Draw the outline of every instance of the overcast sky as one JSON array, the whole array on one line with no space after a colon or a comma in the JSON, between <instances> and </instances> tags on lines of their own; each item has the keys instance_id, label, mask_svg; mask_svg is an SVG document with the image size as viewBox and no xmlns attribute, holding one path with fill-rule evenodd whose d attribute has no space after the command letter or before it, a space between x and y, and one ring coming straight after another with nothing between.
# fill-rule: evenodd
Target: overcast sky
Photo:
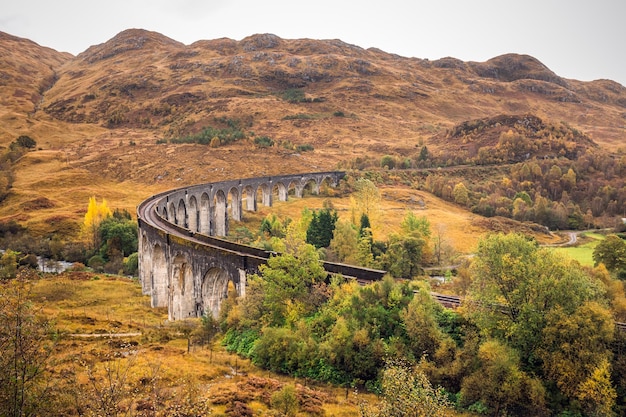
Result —
<instances>
[{"instance_id":1,"label":"overcast sky","mask_svg":"<svg viewBox=\"0 0 626 417\"><path fill-rule=\"evenodd\" d=\"M466 61L483 61L505 53L527 54L535 57L560 76L585 81L604 78L615 80L626 86L626 0L411 0L361 1L321 0L304 1L287 0L0 0L0 31L29 39L39 44L76 55L92 45L103 43L125 29L140 28L155 31L186 44L200 40L226 37L237 40L256 33L271 33L283 38L338 39L364 48L375 47L384 51L408 57L435 59L450 56Z\"/></svg>"}]
</instances>

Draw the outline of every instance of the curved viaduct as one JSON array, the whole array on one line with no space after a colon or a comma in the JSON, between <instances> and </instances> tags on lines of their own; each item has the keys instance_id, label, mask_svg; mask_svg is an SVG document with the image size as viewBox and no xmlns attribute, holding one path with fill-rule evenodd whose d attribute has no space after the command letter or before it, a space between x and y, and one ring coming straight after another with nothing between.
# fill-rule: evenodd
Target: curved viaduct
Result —
<instances>
[{"instance_id":1,"label":"curved viaduct","mask_svg":"<svg viewBox=\"0 0 626 417\"><path fill-rule=\"evenodd\" d=\"M276 197L281 201L286 201L291 191L296 197L302 197L306 189L317 195L323 183L335 187L344 176L344 172L327 172L252 178L196 185L172 190L150 197L139 205L137 210L139 230L139 276L144 294L150 294L152 307L167 307L169 320L174 320L211 314L217 317L221 301L227 295L228 281L233 282L239 296L245 296L246 275L258 272L258 267L272 256L271 252L221 239L228 234L229 219L242 220L244 206L247 211L256 211L259 203L270 207ZM365 280L380 279L385 272L354 266L325 262L326 271Z\"/></svg>"}]
</instances>

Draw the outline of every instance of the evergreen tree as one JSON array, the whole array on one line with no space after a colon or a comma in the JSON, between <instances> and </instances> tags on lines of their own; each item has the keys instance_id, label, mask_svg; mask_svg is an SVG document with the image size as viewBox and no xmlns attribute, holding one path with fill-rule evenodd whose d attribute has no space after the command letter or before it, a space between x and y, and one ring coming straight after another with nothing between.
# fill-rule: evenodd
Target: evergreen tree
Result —
<instances>
[{"instance_id":1,"label":"evergreen tree","mask_svg":"<svg viewBox=\"0 0 626 417\"><path fill-rule=\"evenodd\" d=\"M336 211L326 208L321 210L314 212L310 223L306 233L306 242L314 246L318 249L328 247L330 244L338 217Z\"/></svg>"}]
</instances>

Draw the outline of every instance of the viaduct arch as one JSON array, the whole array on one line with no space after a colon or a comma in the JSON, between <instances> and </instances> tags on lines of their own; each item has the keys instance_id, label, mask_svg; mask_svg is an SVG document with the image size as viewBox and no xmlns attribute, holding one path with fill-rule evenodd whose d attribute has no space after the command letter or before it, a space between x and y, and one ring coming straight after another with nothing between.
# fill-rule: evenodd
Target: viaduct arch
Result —
<instances>
[{"instance_id":1,"label":"viaduct arch","mask_svg":"<svg viewBox=\"0 0 626 417\"><path fill-rule=\"evenodd\" d=\"M245 296L246 275L258 272L259 265L265 263L272 253L256 248L227 241L221 238L228 234L230 219L241 221L244 210L256 212L259 202L266 206L272 206L273 200L286 201L291 190L296 197L302 197L306 189L317 195L324 183L335 188L344 176L345 172L326 172L252 178L202 184L175 189L150 197L139 205L137 210L139 230L139 276L144 294L150 294L152 307L167 307L170 321L210 314L217 316L222 298L226 298L229 281L233 282L239 296ZM381 271L347 265L324 262L325 268L329 272L366 280L380 279L385 271Z\"/></svg>"}]
</instances>

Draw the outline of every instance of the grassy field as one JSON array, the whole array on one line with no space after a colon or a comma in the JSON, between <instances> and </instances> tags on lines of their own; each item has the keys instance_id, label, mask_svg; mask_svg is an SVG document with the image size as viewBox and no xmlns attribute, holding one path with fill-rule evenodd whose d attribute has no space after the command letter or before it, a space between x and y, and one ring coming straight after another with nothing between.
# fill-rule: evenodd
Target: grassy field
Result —
<instances>
[{"instance_id":1,"label":"grassy field","mask_svg":"<svg viewBox=\"0 0 626 417\"><path fill-rule=\"evenodd\" d=\"M186 329L199 326L199 319L182 322L168 322L165 308L150 308L150 297L142 294L140 284L135 280L114 276L107 276L83 272L73 272L60 275L49 275L35 282L31 294L33 300L58 331L59 337L51 362L53 373L61 379L55 382L63 391L69 393L78 390L77 398L88 398L96 394L94 381L104 384L124 375L126 386L133 392L135 405L156 392L168 399L190 397L206 400L214 415L223 415L232 401L243 401L257 414L267 414L272 392L287 384L294 384L299 394L320 406L323 415L341 417L358 416L358 402L374 400L373 396L348 392L344 389L323 385L316 386L307 381L270 373L256 367L249 361L230 354L223 349L218 340L209 347L192 344L189 349ZM90 378L96 374L96 380Z\"/></svg>"},{"instance_id":2,"label":"grassy field","mask_svg":"<svg viewBox=\"0 0 626 417\"><path fill-rule=\"evenodd\" d=\"M599 242L605 238L604 235L596 233L581 233L578 238L580 243L575 246L567 247L558 247L554 248L555 251L564 254L569 257L578 261L582 265L594 267L593 253L594 249Z\"/></svg>"}]
</instances>

